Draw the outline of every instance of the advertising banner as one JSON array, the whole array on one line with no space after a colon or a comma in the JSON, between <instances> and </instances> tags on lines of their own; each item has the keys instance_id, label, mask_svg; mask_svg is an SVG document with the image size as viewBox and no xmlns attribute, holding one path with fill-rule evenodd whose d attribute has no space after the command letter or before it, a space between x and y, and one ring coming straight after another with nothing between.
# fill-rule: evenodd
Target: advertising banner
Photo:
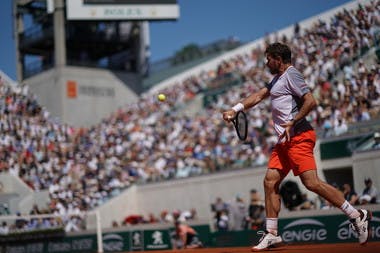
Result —
<instances>
[{"instance_id":1,"label":"advertising banner","mask_svg":"<svg viewBox=\"0 0 380 253\"><path fill-rule=\"evenodd\" d=\"M341 215L315 216L309 217L287 218L283 218L279 220L279 231L285 243L332 243L357 242L357 235L349 226L350 222L344 214ZM111 232L103 234L103 249L105 253L124 252L132 252L156 250L168 250L172 248L170 234L173 228L166 229L146 230L135 230L119 232ZM75 236L68 236L58 239L45 240L39 241L1 244L0 252L9 253L82 253L97 252L97 238L95 234ZM197 232L200 239L206 247L249 246L257 243L260 237L255 230L216 232L211 233L208 225L192 226ZM370 237L369 241L380 241L380 211L375 211L370 224Z\"/></svg>"},{"instance_id":2,"label":"advertising banner","mask_svg":"<svg viewBox=\"0 0 380 253\"><path fill-rule=\"evenodd\" d=\"M129 239L129 233L125 232L119 232L117 233L111 233L103 234L103 251L106 252L123 252L128 251L130 250Z\"/></svg>"},{"instance_id":3,"label":"advertising banner","mask_svg":"<svg viewBox=\"0 0 380 253\"><path fill-rule=\"evenodd\" d=\"M298 218L280 219L279 226L283 240L288 243L305 242L322 243L357 242L357 235L349 226L350 222L345 215L332 215L330 216L324 216L306 217ZM370 225L370 236L369 241L380 241L380 212L374 212Z\"/></svg>"},{"instance_id":4,"label":"advertising banner","mask_svg":"<svg viewBox=\"0 0 380 253\"><path fill-rule=\"evenodd\" d=\"M171 249L171 243L170 239L169 230L165 229L166 230L145 230L144 233L144 250L164 250Z\"/></svg>"},{"instance_id":5,"label":"advertising banner","mask_svg":"<svg viewBox=\"0 0 380 253\"><path fill-rule=\"evenodd\" d=\"M133 230L135 231L130 231L130 251L143 251L144 249L144 235L142 230Z\"/></svg>"}]
</instances>

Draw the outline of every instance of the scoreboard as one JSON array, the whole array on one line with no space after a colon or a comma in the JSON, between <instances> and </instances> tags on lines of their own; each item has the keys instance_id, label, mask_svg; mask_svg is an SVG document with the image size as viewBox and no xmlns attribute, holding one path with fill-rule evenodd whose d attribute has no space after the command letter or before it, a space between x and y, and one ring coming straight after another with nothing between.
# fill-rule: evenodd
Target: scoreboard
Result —
<instances>
[{"instance_id":1,"label":"scoreboard","mask_svg":"<svg viewBox=\"0 0 380 253\"><path fill-rule=\"evenodd\" d=\"M179 18L179 6L176 0L66 0L66 11L68 20L175 20Z\"/></svg>"}]
</instances>

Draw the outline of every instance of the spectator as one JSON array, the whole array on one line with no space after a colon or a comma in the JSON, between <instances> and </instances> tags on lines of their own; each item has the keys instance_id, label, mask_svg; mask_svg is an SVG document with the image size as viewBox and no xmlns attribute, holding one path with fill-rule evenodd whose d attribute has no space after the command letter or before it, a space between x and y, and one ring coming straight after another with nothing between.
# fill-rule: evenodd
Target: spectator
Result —
<instances>
[{"instance_id":1,"label":"spectator","mask_svg":"<svg viewBox=\"0 0 380 253\"><path fill-rule=\"evenodd\" d=\"M364 179L365 187L359 200L362 205L364 203L362 202L375 203L377 202L378 189L373 185L372 179L368 178Z\"/></svg>"},{"instance_id":2,"label":"spectator","mask_svg":"<svg viewBox=\"0 0 380 253\"><path fill-rule=\"evenodd\" d=\"M345 198L351 205L355 205L359 204L359 198L356 192L352 188L350 184L346 183L344 184L343 185L343 189L342 191Z\"/></svg>"},{"instance_id":3,"label":"spectator","mask_svg":"<svg viewBox=\"0 0 380 253\"><path fill-rule=\"evenodd\" d=\"M17 212L16 215L18 217L20 217L16 219L15 224L16 229L20 230L24 230L27 227L28 221L21 217L21 213L19 212Z\"/></svg>"},{"instance_id":4,"label":"spectator","mask_svg":"<svg viewBox=\"0 0 380 253\"><path fill-rule=\"evenodd\" d=\"M248 209L243 199L242 199L238 194L235 199L229 206L229 218L231 226L230 229L234 231L238 231L243 230L247 228L248 213Z\"/></svg>"},{"instance_id":5,"label":"spectator","mask_svg":"<svg viewBox=\"0 0 380 253\"><path fill-rule=\"evenodd\" d=\"M375 132L373 136L374 142L372 146L373 149L380 149L380 132Z\"/></svg>"},{"instance_id":6,"label":"spectator","mask_svg":"<svg viewBox=\"0 0 380 253\"><path fill-rule=\"evenodd\" d=\"M218 231L228 231L229 229L229 218L227 212L224 210L220 210L222 211L217 211L215 212L214 221L214 226L217 232Z\"/></svg>"},{"instance_id":7,"label":"spectator","mask_svg":"<svg viewBox=\"0 0 380 253\"><path fill-rule=\"evenodd\" d=\"M223 211L228 213L228 204L223 201L222 198L218 197L217 196L215 203L211 204L211 208L212 212L219 212Z\"/></svg>"},{"instance_id":8,"label":"spectator","mask_svg":"<svg viewBox=\"0 0 380 253\"><path fill-rule=\"evenodd\" d=\"M359 204L362 205L366 205L371 203L371 197L367 194L362 196L359 198Z\"/></svg>"},{"instance_id":9,"label":"spectator","mask_svg":"<svg viewBox=\"0 0 380 253\"><path fill-rule=\"evenodd\" d=\"M330 202L325 199L322 198L321 201L321 210L328 210L335 209L335 206Z\"/></svg>"},{"instance_id":10,"label":"spectator","mask_svg":"<svg viewBox=\"0 0 380 253\"><path fill-rule=\"evenodd\" d=\"M115 220L113 220L112 223L112 227L115 228L119 227L119 225L117 221Z\"/></svg>"},{"instance_id":11,"label":"spectator","mask_svg":"<svg viewBox=\"0 0 380 253\"><path fill-rule=\"evenodd\" d=\"M336 136L342 135L343 134L347 132L348 131L348 127L344 120L341 118L339 118L338 121L334 127L334 132Z\"/></svg>"},{"instance_id":12,"label":"spectator","mask_svg":"<svg viewBox=\"0 0 380 253\"><path fill-rule=\"evenodd\" d=\"M1 226L0 229L0 235L7 235L9 232L9 228L6 221L3 221Z\"/></svg>"},{"instance_id":13,"label":"spectator","mask_svg":"<svg viewBox=\"0 0 380 253\"><path fill-rule=\"evenodd\" d=\"M300 205L296 208L299 210L308 210L315 209L315 205L314 200L313 202L310 198L309 200L307 193L303 193L301 194L302 198L302 202L301 205Z\"/></svg>"},{"instance_id":14,"label":"spectator","mask_svg":"<svg viewBox=\"0 0 380 253\"><path fill-rule=\"evenodd\" d=\"M261 229L263 227L265 220L265 209L263 201L260 196L256 189L252 189L250 193L251 201L249 207L249 212L248 210L249 217L250 229L257 230Z\"/></svg>"}]
</instances>

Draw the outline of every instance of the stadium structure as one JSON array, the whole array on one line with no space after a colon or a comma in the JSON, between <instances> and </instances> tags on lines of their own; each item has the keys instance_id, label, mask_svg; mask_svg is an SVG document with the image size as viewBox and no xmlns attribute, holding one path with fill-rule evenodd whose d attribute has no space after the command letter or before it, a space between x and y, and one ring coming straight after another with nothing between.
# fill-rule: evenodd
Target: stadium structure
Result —
<instances>
[{"instance_id":1,"label":"stadium structure","mask_svg":"<svg viewBox=\"0 0 380 253\"><path fill-rule=\"evenodd\" d=\"M253 187L263 194L262 180L266 170L264 165L242 169L228 168L219 173L209 173L187 178L181 178L142 184L133 184L103 203L84 214L87 231L68 232L64 240L61 233L54 233L52 241L21 244L10 244L5 248L10 251L57 252L100 252L153 250L170 248L170 240L171 224L156 224L115 227L111 227L112 222L121 220L127 215L159 213L165 210L189 210L195 207L200 218L191 223L199 232L206 246L217 247L236 245L245 246L250 245L259 239L255 231L214 232L213 218L209 205L218 197L228 200L235 199L237 193L244 199L249 199L249 192ZM70 61L75 62L80 57L81 42L72 41L69 47L66 40L66 46L61 45L61 52L56 52L57 45L50 52L55 60L45 65L39 62L39 71L29 71L23 59L18 64L18 77L29 85L32 91L39 95L42 105L50 106L49 99L53 102L61 101L61 108L52 106L51 112L69 123L92 124L111 111L116 110L122 103L112 108L104 109L101 116L79 122L84 113L91 113L97 105L111 101L131 99L139 99L140 91L124 83L115 84L111 82L115 76L108 79L95 73L100 72L109 77L112 67L121 67L117 64L107 65L105 72L75 65L71 66ZM316 152L319 175L331 184L341 185L347 183L358 189L363 189L363 183L370 177L374 185L380 188L380 149L373 148L375 133L380 130L378 111L370 121L364 121L350 125L344 135L335 136L320 132L321 140L317 143ZM346 218L336 209L323 210L316 209L305 211L283 211L280 227L284 232L284 237L287 243L311 243L352 242L356 240L355 235L350 232ZM251 53L253 49L261 48L270 38L260 38L205 62L194 66L159 82L144 94L155 94L159 91L174 89L174 84L185 83L193 77L210 70L215 70L223 63L235 57ZM26 214L34 204L45 205L49 194L47 190L33 191L20 178L8 173L0 175L3 193L2 200L8 204L12 212L20 211ZM207 104L218 102L218 97L223 95L227 88L243 86L245 81L231 74L211 79L209 89L196 95L186 106L191 109L198 110ZM379 5L378 1L354 1L303 21L298 24L304 31L309 29L317 34L321 32L318 25L330 22L337 15L349 15L350 11L356 11L366 5ZM370 47L361 46L349 63L345 61L331 77L336 80L345 78L343 68L347 66L357 69L360 62L378 64L379 41L375 39ZM40 52L38 48L50 47L48 40L38 40L26 47L20 32L21 23L17 20L19 59ZM89 103L85 89L98 94L105 83L116 86L113 99L103 101L93 97ZM371 240L380 241L380 205L374 203L365 207L374 212ZM51 5L44 5L44 1L18 1L14 10L36 12L39 7L33 2L42 3L43 14ZM47 15L59 20L53 24L63 23L63 1L54 1L54 11ZM289 38L296 35L294 27L290 26L270 35L276 38ZM131 78L134 84L143 73L142 69L129 68ZM54 36L50 35L50 39L54 40L65 37L53 28ZM57 97L49 97L52 90L59 90ZM89 5L113 1L88 1ZM289 175L288 179L299 183L299 179ZM71 53L65 52L71 45L74 49ZM78 24L72 27L73 31L82 26ZM132 61L128 66L140 66ZM111 53L106 50L98 53L106 53L102 57ZM311 199L318 201L314 195L308 195ZM179 105L178 110L179 114L184 113ZM68 116L63 112L71 112L73 116ZM96 89L83 87L95 85ZM76 100L70 97L75 93ZM130 58L123 54L124 60ZM82 107L84 111L75 110ZM301 187L302 193L307 190ZM8 219L19 219L13 216ZM121 50L129 51L129 47ZM110 58L107 63L114 62ZM140 47L143 40L138 42Z\"/></svg>"},{"instance_id":2,"label":"stadium structure","mask_svg":"<svg viewBox=\"0 0 380 253\"><path fill-rule=\"evenodd\" d=\"M144 91L142 84L143 77L147 75L149 64L149 21L162 20L176 20L179 16L179 8L175 0L153 1L149 0L93 1L89 0L81 1L64 0L56 1L44 1L21 0L13 1L14 27L17 56L17 77L20 82L25 82L39 98L40 103L48 108L51 114L59 118L64 122L77 126L87 126L94 124L113 111L126 104L137 100L138 96Z\"/></svg>"}]
</instances>

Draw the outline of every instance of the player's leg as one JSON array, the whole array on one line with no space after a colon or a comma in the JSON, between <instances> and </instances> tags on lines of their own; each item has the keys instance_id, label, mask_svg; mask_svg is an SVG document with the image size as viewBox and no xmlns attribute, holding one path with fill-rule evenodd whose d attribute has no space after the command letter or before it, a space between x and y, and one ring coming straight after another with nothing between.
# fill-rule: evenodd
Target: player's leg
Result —
<instances>
[{"instance_id":1,"label":"player's leg","mask_svg":"<svg viewBox=\"0 0 380 253\"><path fill-rule=\"evenodd\" d=\"M339 190L323 181L318 177L317 172L314 168L313 170L308 170L299 175L302 182L308 190L309 190L317 194L325 199L331 203L336 207L341 207L345 201L342 191L341 193Z\"/></svg>"},{"instance_id":2,"label":"player's leg","mask_svg":"<svg viewBox=\"0 0 380 253\"><path fill-rule=\"evenodd\" d=\"M290 145L289 143L288 155L290 162L295 165L293 171L295 175L300 175L301 180L306 187L320 196L326 199L336 207L340 208L349 218L352 224L352 228L357 232L360 244L364 244L368 241L369 232L368 234L369 222L372 215L370 211L366 210L356 210L349 202L345 200L342 193L335 188L319 179L316 169L317 168L313 152L316 139L316 135L314 131L306 131L292 138Z\"/></svg>"},{"instance_id":3,"label":"player's leg","mask_svg":"<svg viewBox=\"0 0 380 253\"><path fill-rule=\"evenodd\" d=\"M266 230L263 234L258 244L252 248L252 251L259 251L267 249L272 246L281 243L282 241L281 237L278 234L278 217L280 210L281 205L281 201L279 191L279 186L282 181L285 177L287 173L283 173L281 170L273 169L268 169L264 181L265 200L266 216Z\"/></svg>"},{"instance_id":4,"label":"player's leg","mask_svg":"<svg viewBox=\"0 0 380 253\"><path fill-rule=\"evenodd\" d=\"M264 181L265 203L265 207L266 215L267 219L277 219L280 211L281 205L281 197L279 193L279 187L284 178L285 178L286 174L282 173L281 170L273 169L268 169L265 176ZM277 235L277 229L267 225L267 231Z\"/></svg>"},{"instance_id":5,"label":"player's leg","mask_svg":"<svg viewBox=\"0 0 380 253\"><path fill-rule=\"evenodd\" d=\"M360 244L365 244L368 240L369 235L368 231L369 225L372 215L370 211L362 209L358 210L353 207L349 202L344 199L342 192L341 192L332 186L321 180L318 176L316 170L308 170L300 174L301 181L307 189L313 192L326 199L336 207L341 209L349 218L352 224L352 228L357 232Z\"/></svg>"}]
</instances>

